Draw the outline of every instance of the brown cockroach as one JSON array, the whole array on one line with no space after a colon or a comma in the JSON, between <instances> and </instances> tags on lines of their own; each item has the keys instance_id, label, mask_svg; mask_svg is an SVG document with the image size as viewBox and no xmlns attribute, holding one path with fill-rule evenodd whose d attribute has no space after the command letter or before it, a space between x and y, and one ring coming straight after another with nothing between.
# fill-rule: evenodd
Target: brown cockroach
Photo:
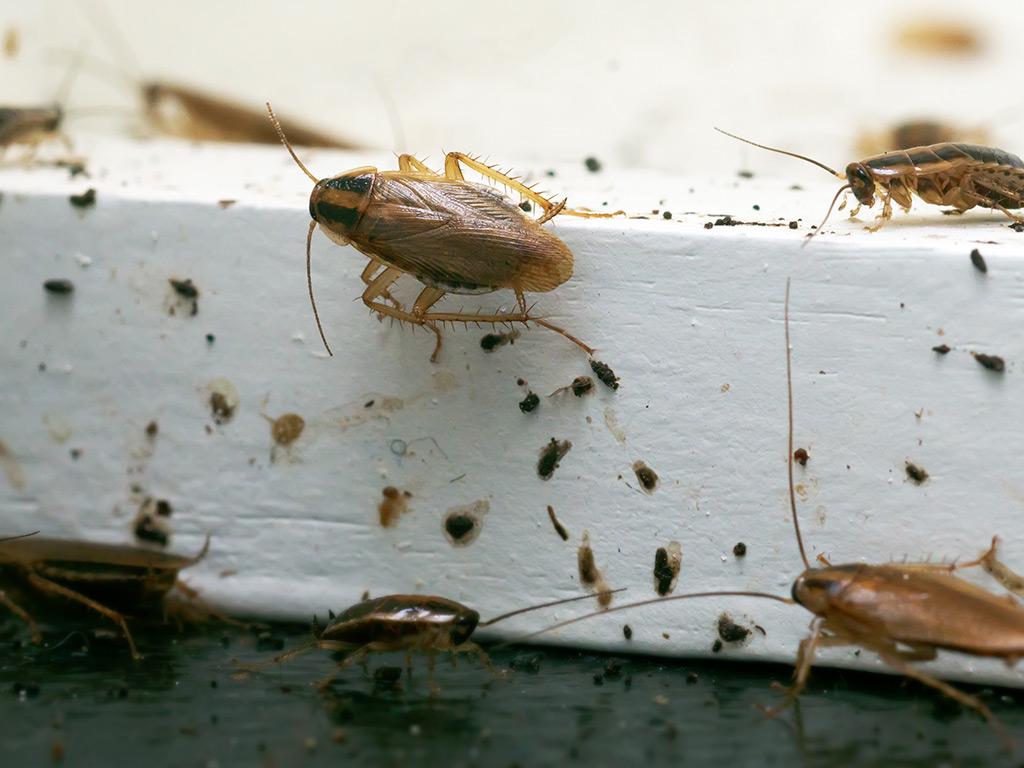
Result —
<instances>
[{"instance_id":1,"label":"brown cockroach","mask_svg":"<svg viewBox=\"0 0 1024 768\"><path fill-rule=\"evenodd\" d=\"M361 276L366 286L361 299L372 312L430 330L437 337L431 360L436 362L442 346L440 326L445 323L536 323L564 336L591 355L593 349L563 329L528 313L524 292L550 292L568 280L573 272L573 254L562 240L540 226L560 214L602 219L622 213L596 213L567 209L565 201L552 202L519 180L461 152L447 152L442 176L408 153L398 156L398 171L380 171L373 167L364 167L319 180L298 158L268 102L269 117L285 147L301 170L315 183L308 205L312 219L306 236L307 279L316 322L327 351L331 352L315 309L310 268L312 236L317 224L338 245L351 245L370 259ZM448 293L481 294L509 288L515 292L517 311L504 313L431 312L431 308ZM488 186L465 181L463 166L501 184L536 204L545 213L538 219L529 219L519 207ZM406 273L425 285L409 310L389 293L392 285Z\"/></svg>"},{"instance_id":2,"label":"brown cockroach","mask_svg":"<svg viewBox=\"0 0 1024 768\"><path fill-rule=\"evenodd\" d=\"M948 142L965 141L974 144L986 144L990 138L989 132L981 126L967 127L930 119L915 119L901 122L882 132L866 131L857 138L856 146L858 153L864 156L873 156L896 150L909 150L914 148Z\"/></svg>"},{"instance_id":3,"label":"brown cockroach","mask_svg":"<svg viewBox=\"0 0 1024 768\"><path fill-rule=\"evenodd\" d=\"M851 190L859 204L849 214L854 217L862 206L873 207L876 195L882 200L882 211L868 231L876 231L892 217L892 202L909 212L914 194L929 204L949 206L959 214L976 206L998 210L1016 222L1024 222L1024 218L1009 211L1024 207L1024 160L1003 150L972 144L945 142L875 155L847 165L845 175L811 158L788 151L760 144L716 128L720 133L760 148L806 161L847 182L838 190L821 225L807 239L821 231L841 194Z\"/></svg>"},{"instance_id":4,"label":"brown cockroach","mask_svg":"<svg viewBox=\"0 0 1024 768\"><path fill-rule=\"evenodd\" d=\"M51 105L24 107L0 106L0 158L4 155L9 148L15 145L27 146L27 151L22 161L31 161L40 145L48 141L59 140L69 152L72 148L70 140L61 130L67 114L62 105L66 100L72 84L84 57L84 53L79 53L71 63Z\"/></svg>"},{"instance_id":5,"label":"brown cockroach","mask_svg":"<svg viewBox=\"0 0 1024 768\"><path fill-rule=\"evenodd\" d=\"M938 691L981 714L1009 743L1008 736L984 702L913 666L907 662L932 660L941 649L968 655L999 658L1012 666L1024 653L1024 609L1010 595L996 595L954 575L954 571L981 566L1011 591L1024 591L1024 581L995 558L997 541L978 559L962 563L831 564L823 555L817 555L822 567L812 566L804 547L797 510L793 476L793 415L792 370L789 324L789 280L786 284L785 321L788 416L788 441L787 462L790 511L797 545L805 569L792 584L791 598L753 591L709 591L656 598L618 606L562 622L521 639L522 640L595 616L663 602L708 597L744 596L800 605L813 614L809 635L799 644L793 682L782 702L765 712L774 716L794 701L804 689L818 647L857 646L877 654L889 667Z\"/></svg>"},{"instance_id":6,"label":"brown cockroach","mask_svg":"<svg viewBox=\"0 0 1024 768\"><path fill-rule=\"evenodd\" d=\"M120 627L134 659L141 659L122 612L142 613L154 611L173 588L178 588L190 599L195 597L195 592L178 581L178 572L197 563L208 553L209 536L201 550L195 557L185 557L132 546L34 537L0 543L0 573L14 578L30 590L45 596L63 598L77 603L108 618ZM0 588L0 603L8 608L28 625L36 642L41 642L41 635L34 619Z\"/></svg>"},{"instance_id":7,"label":"brown cockroach","mask_svg":"<svg viewBox=\"0 0 1024 768\"><path fill-rule=\"evenodd\" d=\"M612 590L556 600L510 611L483 622L478 612L456 601L436 596L400 594L362 600L336 615L329 611L329 623L322 628L315 616L313 622L314 642L274 657L269 664L278 663L315 649L322 649L346 654L337 670L319 684L325 688L346 666L363 660L371 653L402 651L420 651L428 653L429 668L432 674L435 652L459 653L467 652L475 654L484 666L493 671L489 658L482 648L470 639L478 628L492 626L509 618L541 609L594 598L602 598L621 591L626 588Z\"/></svg>"}]
</instances>

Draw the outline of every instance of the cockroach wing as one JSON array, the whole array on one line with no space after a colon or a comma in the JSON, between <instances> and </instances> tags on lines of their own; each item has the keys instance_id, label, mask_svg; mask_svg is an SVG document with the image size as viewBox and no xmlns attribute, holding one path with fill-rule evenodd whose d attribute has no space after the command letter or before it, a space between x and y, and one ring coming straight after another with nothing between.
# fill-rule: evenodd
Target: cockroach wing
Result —
<instances>
[{"instance_id":1,"label":"cockroach wing","mask_svg":"<svg viewBox=\"0 0 1024 768\"><path fill-rule=\"evenodd\" d=\"M885 639L890 639L901 643L926 645L978 655L1012 658L1024 655L1024 609L1007 595L996 595L942 570L909 566L866 566L841 590L830 598L830 609Z\"/></svg>"},{"instance_id":2,"label":"cockroach wing","mask_svg":"<svg viewBox=\"0 0 1024 768\"><path fill-rule=\"evenodd\" d=\"M512 203L486 187L465 182L381 172L374 183L371 202L351 235L351 242L362 251L412 275L424 283L454 293L473 293L504 288L541 292L552 290L572 276L573 256L561 240L527 217Z\"/></svg>"}]
</instances>

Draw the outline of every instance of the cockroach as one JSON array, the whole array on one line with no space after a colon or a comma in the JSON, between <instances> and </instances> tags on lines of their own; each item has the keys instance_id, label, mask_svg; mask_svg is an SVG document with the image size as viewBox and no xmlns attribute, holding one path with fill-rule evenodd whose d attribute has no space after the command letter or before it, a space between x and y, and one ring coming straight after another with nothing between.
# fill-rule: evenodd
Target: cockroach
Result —
<instances>
[{"instance_id":1,"label":"cockroach","mask_svg":"<svg viewBox=\"0 0 1024 768\"><path fill-rule=\"evenodd\" d=\"M909 150L914 148L948 142L965 141L978 144L984 144L990 139L989 132L980 126L967 127L929 119L915 119L901 122L882 132L866 131L857 138L857 150L863 156L871 156L895 150Z\"/></svg>"},{"instance_id":2,"label":"cockroach","mask_svg":"<svg viewBox=\"0 0 1024 768\"><path fill-rule=\"evenodd\" d=\"M787 280L785 310L788 429L787 462L790 512L798 550L805 569L793 582L790 598L754 591L711 591L674 595L622 605L561 622L519 640L523 640L594 616L673 600L737 596L771 600L804 607L813 614L809 634L799 645L794 673L794 683L777 706L765 710L768 715L778 714L796 699L804 689L818 647L857 646L875 653L892 669L938 691L981 714L1009 745L1009 738L984 702L917 668L907 662L933 660L941 649L968 655L999 658L1012 666L1024 653L1024 610L1011 596L994 594L954 575L954 571L981 566L1010 591L1018 591L1024 581L995 559L997 538L980 558L962 563L833 564L819 554L820 567L810 565L802 538L794 490L792 369L789 324L789 284Z\"/></svg>"},{"instance_id":3,"label":"cockroach","mask_svg":"<svg viewBox=\"0 0 1024 768\"><path fill-rule=\"evenodd\" d=\"M78 603L116 623L124 636L134 659L141 659L123 614L152 612L175 587L191 599L196 593L178 581L178 572L201 561L209 549L209 536L200 552L192 558L130 546L34 537L0 543L0 571L6 576L13 576L25 586L43 596L58 597ZM28 625L36 642L42 641L39 629L32 616L0 589L0 602Z\"/></svg>"},{"instance_id":4,"label":"cockroach","mask_svg":"<svg viewBox=\"0 0 1024 768\"><path fill-rule=\"evenodd\" d=\"M617 593L626 588L556 600L513 610L482 622L477 611L453 600L439 596L397 594L362 600L336 615L329 611L329 623L322 627L315 616L312 624L313 642L274 657L269 663L279 663L316 649L345 654L337 670L319 684L321 688L327 687L342 670L353 663L362 662L369 654L400 651L419 651L427 653L429 669L433 674L434 656L437 652L460 653L474 653L485 667L493 671L488 655L471 638L476 630L528 612ZM266 665L242 666L247 669L256 670Z\"/></svg>"},{"instance_id":5,"label":"cockroach","mask_svg":"<svg viewBox=\"0 0 1024 768\"><path fill-rule=\"evenodd\" d=\"M877 232L892 216L892 206L894 202L906 212L910 211L914 194L928 204L949 206L960 214L976 206L998 210L1016 222L1024 222L1024 218L1010 211L1024 207L1024 162L1017 156L1000 149L965 143L945 142L875 155L847 165L844 175L822 163L805 156L760 144L716 128L720 133L760 148L806 161L823 169L846 183L837 192L820 226L807 236L808 240L822 229L843 192L852 192L858 203L849 216L856 216L862 206L873 207L877 195L882 202L882 211L868 230Z\"/></svg>"},{"instance_id":6,"label":"cockroach","mask_svg":"<svg viewBox=\"0 0 1024 768\"><path fill-rule=\"evenodd\" d=\"M431 361L436 362L443 344L440 326L445 323L538 324L564 336L591 356L593 349L563 329L528 313L524 292L550 292L572 277L574 256L562 240L540 226L560 214L601 219L616 215L568 209L564 200L556 204L522 182L464 153L447 152L442 176L408 153L398 156L398 171L380 171L373 167L363 167L320 180L300 161L268 102L270 120L291 157L314 184L309 203L311 218L306 241L307 281L315 318L326 350L331 353L316 311L310 268L312 235L318 223L337 245L351 245L370 259L361 276L366 286L361 299L375 314L429 329L437 337ZM518 311L505 313L431 312L431 308L447 294L482 294L508 288L514 290ZM545 213L538 219L529 219L519 207L487 186L466 182L463 173L464 166L499 183L536 204ZM408 310L390 294L390 287L405 273L414 277L425 286Z\"/></svg>"},{"instance_id":7,"label":"cockroach","mask_svg":"<svg viewBox=\"0 0 1024 768\"><path fill-rule=\"evenodd\" d=\"M52 103L47 105L26 107L0 106L0 158L4 155L9 148L15 145L22 145L28 148L22 161L31 161L40 145L48 141L55 140L60 141L69 152L72 147L70 140L62 131L66 113L62 105L66 100L82 59L81 53L73 61L57 91L57 95Z\"/></svg>"}]
</instances>

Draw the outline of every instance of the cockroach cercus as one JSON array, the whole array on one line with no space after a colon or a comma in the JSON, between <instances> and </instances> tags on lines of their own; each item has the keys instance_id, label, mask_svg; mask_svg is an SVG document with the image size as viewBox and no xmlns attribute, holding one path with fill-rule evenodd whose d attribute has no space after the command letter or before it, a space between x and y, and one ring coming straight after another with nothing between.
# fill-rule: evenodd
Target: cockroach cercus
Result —
<instances>
[{"instance_id":1,"label":"cockroach cercus","mask_svg":"<svg viewBox=\"0 0 1024 768\"><path fill-rule=\"evenodd\" d=\"M134 659L141 659L123 614L151 613L162 607L164 599L173 588L180 589L190 600L197 594L178 580L178 572L197 563L205 556L209 546L209 536L200 552L192 558L131 546L34 537L0 542L0 575L6 582L19 583L36 594L75 602L108 618L120 627ZM42 640L38 627L29 613L15 602L4 590L0 588L0 602L27 623L36 642Z\"/></svg>"},{"instance_id":2,"label":"cockroach cercus","mask_svg":"<svg viewBox=\"0 0 1024 768\"><path fill-rule=\"evenodd\" d=\"M315 649L322 649L346 654L338 669L320 684L325 688L346 666L363 660L371 653L402 651L420 651L428 653L428 663L432 674L435 652L461 653L466 652L474 653L487 668L491 669L489 658L482 648L470 639L478 628L491 626L515 616L542 609L621 592L624 588L556 600L510 611L481 623L478 611L453 600L436 596L400 594L362 600L336 615L330 611L328 624L321 627L315 616L313 623L314 642L275 657L270 663L278 663Z\"/></svg>"},{"instance_id":3,"label":"cockroach cercus","mask_svg":"<svg viewBox=\"0 0 1024 768\"><path fill-rule=\"evenodd\" d=\"M720 133L760 148L810 162L846 182L837 192L822 223L807 239L821 231L841 194L851 191L859 204L849 214L854 217L862 206L873 207L877 195L882 202L882 211L868 231L876 231L892 217L892 206L894 202L909 213L914 194L928 204L948 206L961 213L976 206L998 210L1016 222L1024 222L1024 218L1010 211L1024 207L1024 162L1017 156L1000 149L965 143L945 142L875 155L847 165L844 174L806 156L760 144L716 128Z\"/></svg>"},{"instance_id":4,"label":"cockroach cercus","mask_svg":"<svg viewBox=\"0 0 1024 768\"><path fill-rule=\"evenodd\" d=\"M789 340L789 284L787 280L785 311L788 418L788 476L790 512L797 544L805 569L792 584L791 598L753 591L709 591L668 596L622 605L558 623L522 640L596 616L670 601L709 597L743 596L799 605L813 613L809 636L800 642L792 684L781 703L766 712L774 716L795 700L804 689L817 648L855 645L874 653L889 667L934 689L981 714L1009 744L1008 735L982 701L908 663L933 659L941 649L972 656L997 657L1012 666L1024 653L1024 609L1011 596L993 594L954 575L955 571L980 565L1011 591L1024 585L1018 576L996 560L996 539L989 550L978 559L961 563L833 564L819 554L820 567L810 565L801 535L793 481L793 407L791 351Z\"/></svg>"},{"instance_id":5,"label":"cockroach cercus","mask_svg":"<svg viewBox=\"0 0 1024 768\"><path fill-rule=\"evenodd\" d=\"M541 226L559 214L604 219L621 213L596 213L567 209L564 200L556 204L519 180L460 152L446 153L442 176L408 153L398 156L398 171L381 171L370 166L318 180L299 160L268 103L269 117L296 164L315 184L308 203L312 219L307 235L307 279L311 301L310 252L313 232L318 223L331 240L341 245L352 245L370 259L361 276L366 286L361 299L372 312L433 331L436 341L431 360L436 362L442 346L440 326L446 323L536 323L564 336L591 355L594 350L574 336L542 318L529 315L524 292L550 292L572 277L573 254L561 239ZM437 312L430 309L447 294L481 294L509 288L515 292L517 311L504 313ZM501 184L536 204L545 213L538 219L529 219L519 207L487 186L465 181L463 166ZM414 277L425 286L408 310L391 295L390 288L405 273ZM314 313L325 347L330 351L313 302Z\"/></svg>"}]
</instances>

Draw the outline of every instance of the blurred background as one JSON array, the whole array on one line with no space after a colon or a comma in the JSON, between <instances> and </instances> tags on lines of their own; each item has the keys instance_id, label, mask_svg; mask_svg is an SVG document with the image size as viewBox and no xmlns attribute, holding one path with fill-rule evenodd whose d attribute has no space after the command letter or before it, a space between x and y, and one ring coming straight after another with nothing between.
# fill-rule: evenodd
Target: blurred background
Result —
<instances>
[{"instance_id":1,"label":"blurred background","mask_svg":"<svg viewBox=\"0 0 1024 768\"><path fill-rule=\"evenodd\" d=\"M1012 77L1024 68L1024 47L1019 44L1024 8L1015 4L865 0L840 4L801 0L779 5L746 0L670 3L517 2L498 6L459 0L437 4L395 2L343 3L322 0L300 3L183 0L171 4L115 0L6 2L0 15L0 31L6 34L0 89L5 103L28 104L52 101L76 51L85 51L86 59L69 92L69 132L126 130L134 122L128 114L99 107L137 108L140 101L131 81L158 80L194 87L258 107L268 98L282 112L365 146L437 155L445 147L522 161L576 161L591 155L612 166L657 168L679 172L712 173L748 164L763 170L792 168L792 161L744 148L710 131L714 125L815 156L832 166L842 165L875 145L865 144L865 133L883 133L902 122L925 118L947 123L962 137L984 138L1011 151L1024 145L1024 103Z\"/></svg>"}]
</instances>

